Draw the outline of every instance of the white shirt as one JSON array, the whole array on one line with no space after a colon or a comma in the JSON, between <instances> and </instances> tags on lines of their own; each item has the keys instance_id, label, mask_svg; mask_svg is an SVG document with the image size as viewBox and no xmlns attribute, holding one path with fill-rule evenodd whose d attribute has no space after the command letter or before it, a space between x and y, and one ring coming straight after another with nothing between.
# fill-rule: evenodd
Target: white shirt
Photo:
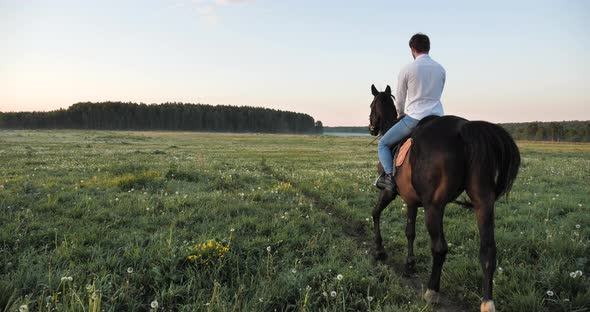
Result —
<instances>
[{"instance_id":1,"label":"white shirt","mask_svg":"<svg viewBox=\"0 0 590 312\"><path fill-rule=\"evenodd\" d=\"M427 116L432 115L442 116L444 113L440 99L444 86L446 77L446 73L443 67L432 59L428 54L421 54L413 62L405 66L399 73L396 98L397 102L397 109L399 116L404 113L412 118L419 120Z\"/></svg>"}]
</instances>

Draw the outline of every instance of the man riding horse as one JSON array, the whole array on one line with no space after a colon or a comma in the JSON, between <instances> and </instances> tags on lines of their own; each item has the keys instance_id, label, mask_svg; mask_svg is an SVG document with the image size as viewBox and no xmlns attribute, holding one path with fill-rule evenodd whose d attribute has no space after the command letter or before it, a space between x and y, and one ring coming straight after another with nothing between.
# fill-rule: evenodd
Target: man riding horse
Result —
<instances>
[{"instance_id":1,"label":"man riding horse","mask_svg":"<svg viewBox=\"0 0 590 312\"><path fill-rule=\"evenodd\" d=\"M416 127L421 119L430 115L442 116L444 114L442 104L440 100L445 82L446 73L443 67L429 56L430 42L428 35L418 33L411 37L409 44L414 61L403 68L398 75L397 100L397 111L399 115L399 121L383 135L378 144L378 153L380 161L385 171L375 183L378 188L395 192L395 187L393 179L394 171L392 156L392 147L411 133L412 129ZM378 95L377 89L373 88L373 95Z\"/></svg>"}]
</instances>

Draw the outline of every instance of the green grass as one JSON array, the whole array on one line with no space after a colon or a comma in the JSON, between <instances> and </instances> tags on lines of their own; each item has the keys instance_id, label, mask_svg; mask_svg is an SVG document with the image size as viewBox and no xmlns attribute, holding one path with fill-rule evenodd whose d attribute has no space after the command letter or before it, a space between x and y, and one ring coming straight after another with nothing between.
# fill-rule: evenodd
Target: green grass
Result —
<instances>
[{"instance_id":1,"label":"green grass","mask_svg":"<svg viewBox=\"0 0 590 312\"><path fill-rule=\"evenodd\" d=\"M404 204L397 199L382 215L382 230L390 261L376 264L367 254L372 246L372 222L368 222L377 194L372 186L377 160L375 145L367 147L369 138L241 134L219 134L164 132L0 131L0 310L14 311L26 303L31 311L105 311L148 310L157 302L157 310L194 311L349 311L362 310L387 311L429 311L433 309L420 299L420 289L427 281L431 261L429 239L424 226L417 226L416 252L420 278L407 280L399 275L406 251ZM583 311L590 306L590 212L590 145L530 143L519 143L524 161L509 201L503 200L496 205L496 236L500 271L495 274L495 302L501 311ZM450 247L441 282L441 293L452 303L446 310L475 310L479 303L481 278L478 256L479 239L473 212L450 204L445 214L445 231ZM211 242L230 249L220 255L217 250L195 251L194 245ZM187 256L203 254L199 261L189 261ZM578 269L583 276L570 277ZM417 219L423 224L423 209Z\"/></svg>"}]
</instances>

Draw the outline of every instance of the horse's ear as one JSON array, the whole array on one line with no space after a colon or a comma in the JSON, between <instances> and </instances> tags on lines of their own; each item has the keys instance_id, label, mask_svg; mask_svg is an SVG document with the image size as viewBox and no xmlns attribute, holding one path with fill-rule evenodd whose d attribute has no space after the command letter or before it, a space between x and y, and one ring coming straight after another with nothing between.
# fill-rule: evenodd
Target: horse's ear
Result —
<instances>
[{"instance_id":1,"label":"horse's ear","mask_svg":"<svg viewBox=\"0 0 590 312\"><path fill-rule=\"evenodd\" d=\"M376 96L380 93L379 92L375 87L374 84L372 84L371 89L373 95Z\"/></svg>"},{"instance_id":2,"label":"horse's ear","mask_svg":"<svg viewBox=\"0 0 590 312\"><path fill-rule=\"evenodd\" d=\"M389 85L388 84L385 90L385 93L389 95L391 95L391 89Z\"/></svg>"}]
</instances>

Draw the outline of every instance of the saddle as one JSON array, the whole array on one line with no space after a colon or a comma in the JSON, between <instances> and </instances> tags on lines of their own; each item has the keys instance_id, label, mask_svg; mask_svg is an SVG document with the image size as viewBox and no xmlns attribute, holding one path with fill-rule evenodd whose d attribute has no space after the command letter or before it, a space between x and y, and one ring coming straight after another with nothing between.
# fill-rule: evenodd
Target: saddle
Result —
<instances>
[{"instance_id":1,"label":"saddle","mask_svg":"<svg viewBox=\"0 0 590 312\"><path fill-rule=\"evenodd\" d=\"M397 172L397 169L402 166L410 149L413 142L412 138L410 137L402 140L397 144L393 147L392 151L394 168L394 177Z\"/></svg>"}]
</instances>

